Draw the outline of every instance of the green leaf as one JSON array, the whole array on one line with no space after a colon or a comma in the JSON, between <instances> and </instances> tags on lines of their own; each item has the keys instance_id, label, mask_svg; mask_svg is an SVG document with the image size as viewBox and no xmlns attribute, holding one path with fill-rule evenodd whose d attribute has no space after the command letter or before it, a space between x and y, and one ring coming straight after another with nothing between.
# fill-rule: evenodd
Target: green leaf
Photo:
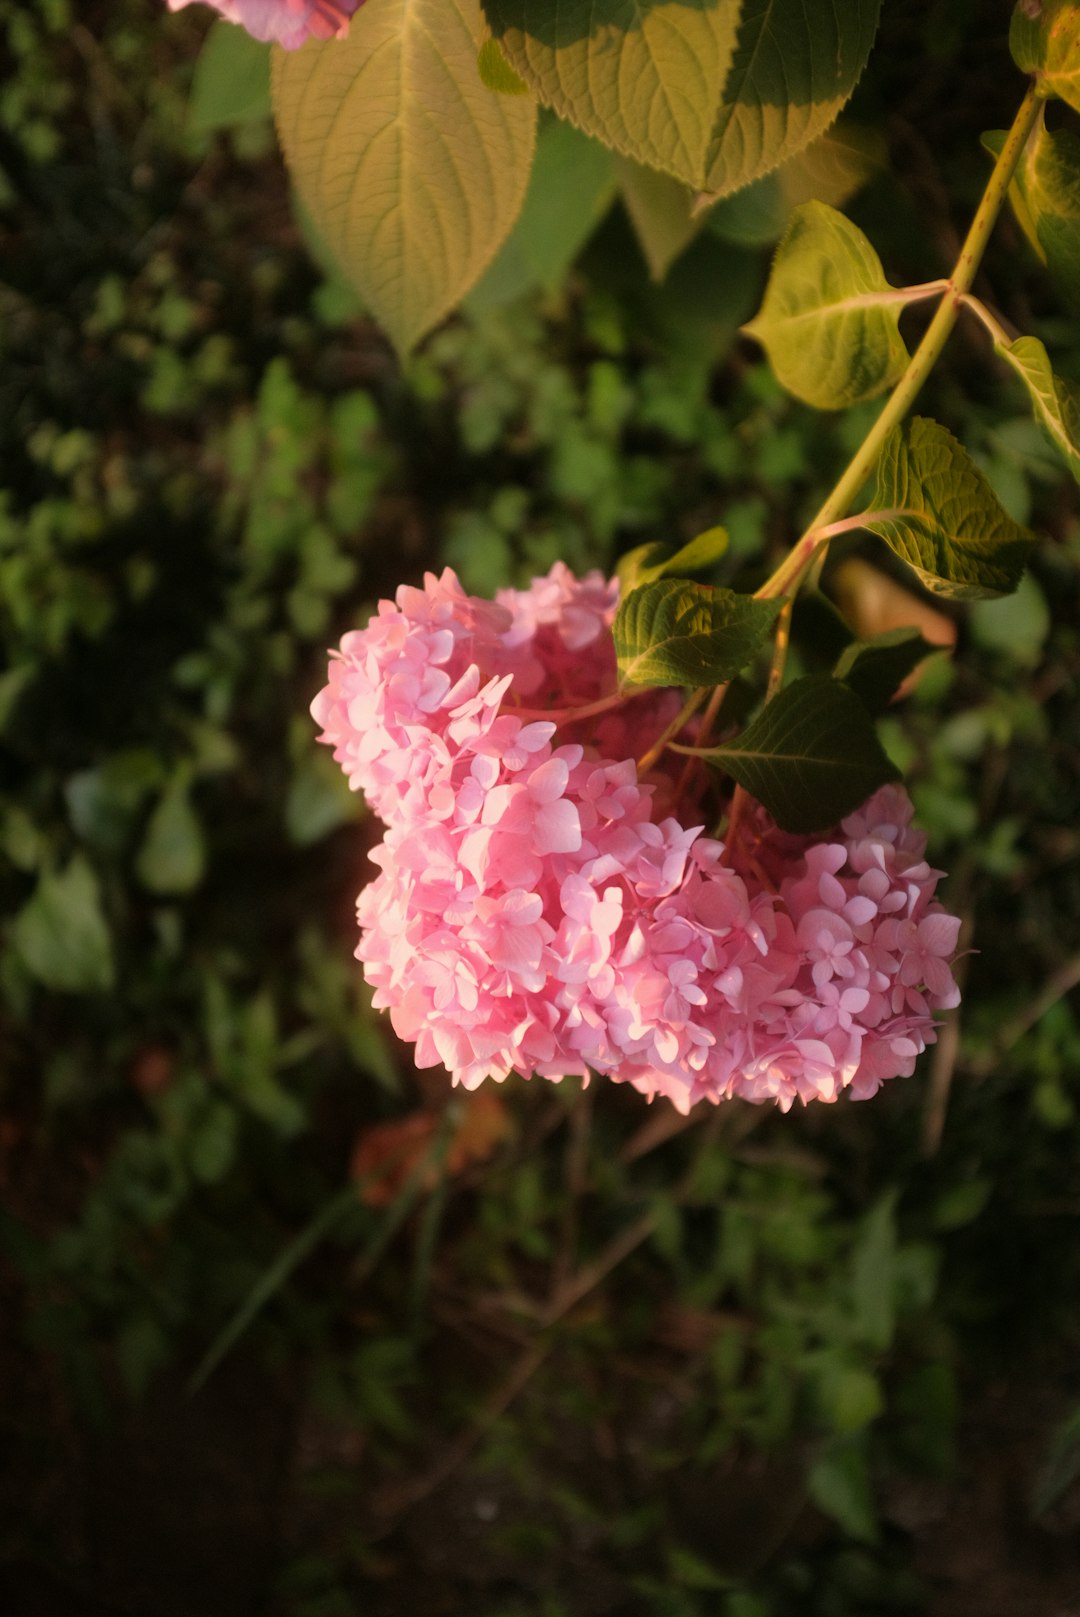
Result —
<instances>
[{"instance_id":1,"label":"green leaf","mask_svg":"<svg viewBox=\"0 0 1080 1617\"><path fill-rule=\"evenodd\" d=\"M1052 626L1051 613L1044 594L1031 574L1026 573L1014 593L1008 596L974 603L968 617L968 628L974 642L983 648L998 652L1009 659L1016 667L1034 670L1042 662Z\"/></svg>"},{"instance_id":2,"label":"green leaf","mask_svg":"<svg viewBox=\"0 0 1080 1617\"><path fill-rule=\"evenodd\" d=\"M1010 343L994 342L995 351L1020 377L1028 391L1036 418L1061 453L1074 477L1080 482L1080 389L1054 375L1045 346L1036 337L1024 336Z\"/></svg>"},{"instance_id":3,"label":"green leaf","mask_svg":"<svg viewBox=\"0 0 1080 1617\"><path fill-rule=\"evenodd\" d=\"M709 568L725 554L729 542L726 530L718 526L706 530L676 550L660 542L653 542L637 547L622 558L617 569L621 593L624 597L638 587L666 576L681 575Z\"/></svg>"},{"instance_id":4,"label":"green leaf","mask_svg":"<svg viewBox=\"0 0 1080 1617\"><path fill-rule=\"evenodd\" d=\"M679 579L661 579L632 590L620 603L613 626L620 680L623 684L650 686L708 686L728 681L744 668L767 638L782 602L778 600L765 601Z\"/></svg>"},{"instance_id":5,"label":"green leaf","mask_svg":"<svg viewBox=\"0 0 1080 1617\"><path fill-rule=\"evenodd\" d=\"M883 1412L884 1400L878 1379L869 1371L857 1366L843 1366L834 1368L822 1378L818 1388L818 1395L825 1420L835 1433L844 1435L859 1431Z\"/></svg>"},{"instance_id":6,"label":"green leaf","mask_svg":"<svg viewBox=\"0 0 1080 1617\"><path fill-rule=\"evenodd\" d=\"M839 208L864 185L873 173L887 165L887 146L878 130L841 120L834 128L761 179L716 203L704 192L698 197L698 207L709 207L704 219L708 228L722 239L741 246L758 247L779 241L795 208L814 200Z\"/></svg>"},{"instance_id":7,"label":"green leaf","mask_svg":"<svg viewBox=\"0 0 1080 1617\"><path fill-rule=\"evenodd\" d=\"M1031 1492L1031 1511L1037 1520L1046 1514L1063 1495L1074 1486L1080 1474L1080 1406L1077 1406L1055 1427L1039 1468Z\"/></svg>"},{"instance_id":8,"label":"green leaf","mask_svg":"<svg viewBox=\"0 0 1080 1617\"><path fill-rule=\"evenodd\" d=\"M60 873L43 872L33 895L15 919L11 932L12 945L31 974L46 987L73 992L107 991L114 985L114 968L110 936L101 905L98 883L92 867L79 855Z\"/></svg>"},{"instance_id":9,"label":"green leaf","mask_svg":"<svg viewBox=\"0 0 1080 1617\"><path fill-rule=\"evenodd\" d=\"M511 64L547 106L618 152L698 186L705 181L716 114L734 57L741 0L571 0L555 6L524 0L483 0L488 21Z\"/></svg>"},{"instance_id":10,"label":"green leaf","mask_svg":"<svg viewBox=\"0 0 1080 1617\"><path fill-rule=\"evenodd\" d=\"M1075 0L1042 0L1042 4L1032 5L1029 0L1021 0L1014 11L1010 33L1010 45L1014 60L1022 71L1038 75L1040 94L1062 98L1076 110L1080 111L1080 7Z\"/></svg>"},{"instance_id":11,"label":"green leaf","mask_svg":"<svg viewBox=\"0 0 1080 1617\"><path fill-rule=\"evenodd\" d=\"M883 538L897 556L911 567L930 590L950 597L979 598L1008 593L1017 587L1033 536L1013 521L1000 505L986 480L949 431L936 422L918 417L893 429L882 448L877 470L877 486L869 510L880 514L863 525Z\"/></svg>"},{"instance_id":12,"label":"green leaf","mask_svg":"<svg viewBox=\"0 0 1080 1617\"><path fill-rule=\"evenodd\" d=\"M767 809L780 828L795 833L811 833L827 828L861 805L880 785L898 778L898 771L883 751L865 707L847 686L828 675L816 674L797 679L780 692L735 739L699 754L722 767Z\"/></svg>"},{"instance_id":13,"label":"green leaf","mask_svg":"<svg viewBox=\"0 0 1080 1617\"><path fill-rule=\"evenodd\" d=\"M690 243L701 225L692 215L692 192L683 182L624 157L616 159L616 170L622 197L653 281L662 281L672 263Z\"/></svg>"},{"instance_id":14,"label":"green leaf","mask_svg":"<svg viewBox=\"0 0 1080 1617\"><path fill-rule=\"evenodd\" d=\"M485 40L478 53L477 64L481 80L487 88L497 93L513 95L526 95L530 93L528 87L507 61L497 41L490 37Z\"/></svg>"},{"instance_id":15,"label":"green leaf","mask_svg":"<svg viewBox=\"0 0 1080 1617\"><path fill-rule=\"evenodd\" d=\"M610 151L568 124L553 119L541 128L527 193L516 224L494 260L466 301L475 313L498 307L534 288L556 291L578 254L610 206L615 194L615 176ZM574 175L574 184L567 184L567 175Z\"/></svg>"},{"instance_id":16,"label":"green leaf","mask_svg":"<svg viewBox=\"0 0 1080 1617\"><path fill-rule=\"evenodd\" d=\"M841 409L879 394L899 377L910 358L897 326L905 295L888 286L877 254L863 233L840 213L820 202L809 202L796 210L776 254L760 313L743 329L761 343L780 382L795 396L821 409Z\"/></svg>"},{"instance_id":17,"label":"green leaf","mask_svg":"<svg viewBox=\"0 0 1080 1617\"><path fill-rule=\"evenodd\" d=\"M296 186L317 230L402 354L412 348L474 285L510 231L525 196L535 143L535 106L528 97L493 95L481 81L476 60L487 33L477 0L367 0L344 39L306 45L301 51L275 51L273 73L274 103L282 145Z\"/></svg>"},{"instance_id":18,"label":"green leaf","mask_svg":"<svg viewBox=\"0 0 1080 1617\"><path fill-rule=\"evenodd\" d=\"M212 26L205 39L194 70L189 111L189 126L198 133L238 126L269 118L272 112L270 89L270 48L233 23L222 20Z\"/></svg>"},{"instance_id":19,"label":"green leaf","mask_svg":"<svg viewBox=\"0 0 1080 1617\"><path fill-rule=\"evenodd\" d=\"M1030 244L1072 306L1080 308L1080 134L1071 126L1048 130L1043 109L1020 158L1008 195L1015 214ZM996 158L1006 137L999 131L983 135L983 146Z\"/></svg>"},{"instance_id":20,"label":"green leaf","mask_svg":"<svg viewBox=\"0 0 1080 1617\"><path fill-rule=\"evenodd\" d=\"M852 1538L873 1544L879 1535L868 1462L864 1448L857 1442L841 1440L830 1447L816 1460L809 1473L807 1483L809 1495L820 1510L839 1523Z\"/></svg>"},{"instance_id":21,"label":"green leaf","mask_svg":"<svg viewBox=\"0 0 1080 1617\"><path fill-rule=\"evenodd\" d=\"M714 127L703 189L718 197L734 192L776 168L827 130L850 96L866 64L877 27L881 0L746 0L735 57Z\"/></svg>"},{"instance_id":22,"label":"green leaf","mask_svg":"<svg viewBox=\"0 0 1080 1617\"><path fill-rule=\"evenodd\" d=\"M895 1328L895 1303L897 1242L895 1213L897 1192L892 1189L880 1199L865 1218L853 1253L852 1292L854 1322L858 1340L873 1349L883 1352L891 1345Z\"/></svg>"},{"instance_id":23,"label":"green leaf","mask_svg":"<svg viewBox=\"0 0 1080 1617\"><path fill-rule=\"evenodd\" d=\"M843 651L833 670L833 677L845 683L860 699L867 711L876 716L885 711L895 693L918 664L939 648L931 644L914 628L900 628L885 631L863 640L856 640Z\"/></svg>"},{"instance_id":24,"label":"green leaf","mask_svg":"<svg viewBox=\"0 0 1080 1617\"><path fill-rule=\"evenodd\" d=\"M343 824L361 817L364 805L358 794L350 791L346 777L328 753L321 751L303 759L291 780L285 798L284 819L290 841L300 847L312 845Z\"/></svg>"},{"instance_id":25,"label":"green leaf","mask_svg":"<svg viewBox=\"0 0 1080 1617\"><path fill-rule=\"evenodd\" d=\"M141 882L149 891L164 895L183 894L192 891L201 881L205 870L206 852L201 825L191 806L186 779L177 778L168 787L151 814L144 839L136 860L136 872Z\"/></svg>"}]
</instances>

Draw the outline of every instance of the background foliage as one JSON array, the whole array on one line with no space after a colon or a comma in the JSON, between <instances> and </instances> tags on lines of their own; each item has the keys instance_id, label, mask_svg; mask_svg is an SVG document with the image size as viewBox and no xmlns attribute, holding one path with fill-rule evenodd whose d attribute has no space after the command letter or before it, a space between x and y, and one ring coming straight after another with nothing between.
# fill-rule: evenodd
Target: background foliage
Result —
<instances>
[{"instance_id":1,"label":"background foliage","mask_svg":"<svg viewBox=\"0 0 1080 1617\"><path fill-rule=\"evenodd\" d=\"M742 193L654 283L593 147L563 125L541 126L538 160L583 176L561 212L527 204L512 252L404 370L343 285L313 269L299 238L265 112L265 86L230 74L232 113L192 69L207 17L163 18L142 3L0 2L0 467L0 896L0 1300L5 1468L0 1475L0 1593L15 1611L345 1617L352 1612L786 1617L1070 1610L1077 1585L1077 1089L1079 532L1075 499L1014 375L976 328L960 328L926 403L966 443L1012 517L1046 536L1017 597L948 611L961 643L883 723L971 937L965 1012L926 1068L873 1102L781 1116L732 1105L680 1132L621 1090L521 1084L451 1104L437 1075L420 1078L369 1013L350 950L368 832L305 716L331 642L403 578L448 561L480 592L550 565L608 566L630 546L729 527L729 582L754 587L865 430L865 407L828 419L787 398L737 328L755 309L791 197ZM881 160L850 208L897 283L945 274L986 170L977 135L1013 116L1004 9L987 0L890 6L850 115L880 143ZM999 227L982 295L1053 348L1057 371L1080 377L1080 340L1058 292L1012 220ZM866 558L853 541L832 583L868 611Z\"/></svg>"}]
</instances>

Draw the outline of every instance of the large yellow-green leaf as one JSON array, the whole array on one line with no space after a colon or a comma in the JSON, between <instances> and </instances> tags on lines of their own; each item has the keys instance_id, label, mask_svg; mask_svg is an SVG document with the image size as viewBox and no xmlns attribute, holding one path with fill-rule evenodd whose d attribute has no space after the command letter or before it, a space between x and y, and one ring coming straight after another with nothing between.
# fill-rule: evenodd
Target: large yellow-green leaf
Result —
<instances>
[{"instance_id":1,"label":"large yellow-green leaf","mask_svg":"<svg viewBox=\"0 0 1080 1617\"><path fill-rule=\"evenodd\" d=\"M736 54L714 125L709 158L701 188L720 198L767 174L808 145L831 125L850 96L864 68L876 33L881 0L745 0Z\"/></svg>"},{"instance_id":2,"label":"large yellow-green leaf","mask_svg":"<svg viewBox=\"0 0 1080 1617\"><path fill-rule=\"evenodd\" d=\"M1051 130L1046 127L1044 116L1040 116L1021 156L1008 194L1019 224L1062 291L1076 307L1080 307L1080 135L1071 126ZM983 136L983 145L996 157L1006 137L1001 132L991 132Z\"/></svg>"},{"instance_id":3,"label":"large yellow-green leaf","mask_svg":"<svg viewBox=\"0 0 1080 1617\"><path fill-rule=\"evenodd\" d=\"M273 76L274 102L283 148L298 191L319 232L399 351L407 351L463 297L487 266L512 227L525 195L535 140L535 106L530 97L493 94L481 81L476 58L487 35L478 0L366 0L344 41L310 42L297 52L275 51Z\"/></svg>"},{"instance_id":4,"label":"large yellow-green leaf","mask_svg":"<svg viewBox=\"0 0 1080 1617\"><path fill-rule=\"evenodd\" d=\"M1021 578L1033 536L1011 519L999 503L985 478L949 431L932 420L917 417L891 431L883 446L877 469L877 485L869 510L876 514L863 525L883 538L899 558L912 568L931 591L952 597L981 598L1012 592Z\"/></svg>"},{"instance_id":5,"label":"large yellow-green leaf","mask_svg":"<svg viewBox=\"0 0 1080 1617\"><path fill-rule=\"evenodd\" d=\"M676 179L624 157L616 159L616 170L623 200L653 280L662 281L671 265L695 236L701 223L692 216L692 193L688 186Z\"/></svg>"},{"instance_id":6,"label":"large yellow-green leaf","mask_svg":"<svg viewBox=\"0 0 1080 1617\"><path fill-rule=\"evenodd\" d=\"M536 0L483 0L491 27L509 61L546 105L620 153L677 176L689 184L700 185L707 170L716 117L734 54L742 0Z\"/></svg>"},{"instance_id":7,"label":"large yellow-green leaf","mask_svg":"<svg viewBox=\"0 0 1080 1617\"><path fill-rule=\"evenodd\" d=\"M1010 34L1010 43L1016 64L1024 71L1036 74L1042 94L1062 98L1075 109L1080 111L1080 5L1074 0L1044 0L1038 5L1022 0L1014 12Z\"/></svg>"},{"instance_id":8,"label":"large yellow-green leaf","mask_svg":"<svg viewBox=\"0 0 1080 1617\"><path fill-rule=\"evenodd\" d=\"M778 379L793 395L819 408L836 409L873 397L898 378L909 358L897 325L905 294L888 286L877 253L860 230L839 213L822 203L810 202L796 210L776 254L761 311L744 329L763 345Z\"/></svg>"}]
</instances>

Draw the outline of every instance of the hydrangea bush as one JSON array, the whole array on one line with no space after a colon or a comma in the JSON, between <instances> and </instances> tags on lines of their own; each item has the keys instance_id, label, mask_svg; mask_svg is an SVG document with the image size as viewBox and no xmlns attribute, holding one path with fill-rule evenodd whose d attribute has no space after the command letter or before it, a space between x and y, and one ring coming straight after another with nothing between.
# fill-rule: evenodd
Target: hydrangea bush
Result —
<instances>
[{"instance_id":1,"label":"hydrangea bush","mask_svg":"<svg viewBox=\"0 0 1080 1617\"><path fill-rule=\"evenodd\" d=\"M789 393L822 410L886 399L845 468L778 567L753 594L691 579L723 556L727 536L717 527L679 549L648 544L623 561L618 582L561 568L487 602L466 595L451 571L383 602L369 626L346 636L314 711L338 760L387 828L359 906L364 973L422 1067L441 1063L469 1089L490 1077L600 1073L681 1107L732 1096L780 1103L872 1094L885 1079L908 1073L958 994L952 971L960 924L942 908L904 790L874 731L875 720L929 649L916 630L850 642L834 668L784 682L797 591L820 584L830 542L855 530L878 538L926 589L962 602L1015 590L1032 541L946 426L910 413L962 312L978 321L1070 466L1080 475L1080 402L1037 338L1015 335L971 289L1007 197L1050 271L1071 278L1064 192L1074 133L1046 125L1047 101L1079 110L1080 10L1060 0L1015 9L1011 56L1029 80L1010 128L983 138L994 165L949 276L894 288L868 238L831 204L852 192L828 155L828 128L857 83L877 29L877 0L785 0L764 9L718 0L698 10L661 0L641 13L575 17L507 0L442 0L436 5L320 0L214 0L221 12L293 53L275 52L274 101L283 149L310 223L404 355L473 287L509 234L530 185L538 102L619 156L617 182L653 273L660 277L720 200L776 172L786 220L760 310L747 327ZM936 304L914 352L899 330L902 312ZM725 700L734 680L765 686L748 719ZM764 105L776 114L748 129L746 108ZM675 31L690 58L668 49Z\"/></svg>"},{"instance_id":2,"label":"hydrangea bush","mask_svg":"<svg viewBox=\"0 0 1080 1617\"><path fill-rule=\"evenodd\" d=\"M580 580L559 564L525 590L501 590L492 604L466 595L450 569L382 603L367 628L347 634L312 710L335 757L387 827L373 858L381 873L359 896L360 958L376 999L424 1068L442 1063L468 1089L489 1078L602 1074L680 1107L737 1096L757 1102L869 1097L885 1079L912 1073L916 1056L934 1039L934 1015L959 1001L950 966L960 925L934 898L940 874L928 866L903 788L888 784L820 840L783 833L763 810L741 817L728 843L707 832L723 811L709 771L666 748L645 772L635 762L669 726L679 699L666 689L617 697L613 626L619 585L593 573Z\"/></svg>"}]
</instances>

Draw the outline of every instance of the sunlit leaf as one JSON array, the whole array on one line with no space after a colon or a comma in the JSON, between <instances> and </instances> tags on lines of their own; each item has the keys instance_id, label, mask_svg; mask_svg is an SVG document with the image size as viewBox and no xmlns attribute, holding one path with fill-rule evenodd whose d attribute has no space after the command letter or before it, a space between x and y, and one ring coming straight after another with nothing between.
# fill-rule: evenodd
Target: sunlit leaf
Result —
<instances>
[{"instance_id":1,"label":"sunlit leaf","mask_svg":"<svg viewBox=\"0 0 1080 1617\"><path fill-rule=\"evenodd\" d=\"M525 200L515 226L488 269L466 300L470 309L480 311L500 306L536 287L555 290L614 199L616 184L612 154L603 146L563 121L552 119L541 130Z\"/></svg>"},{"instance_id":2,"label":"sunlit leaf","mask_svg":"<svg viewBox=\"0 0 1080 1617\"><path fill-rule=\"evenodd\" d=\"M796 210L777 251L760 313L743 329L761 343L780 382L797 397L819 408L838 409L875 396L897 379L910 357L897 327L904 298L888 285L878 256L864 234L838 211L813 201Z\"/></svg>"},{"instance_id":3,"label":"sunlit leaf","mask_svg":"<svg viewBox=\"0 0 1080 1617\"><path fill-rule=\"evenodd\" d=\"M1024 336L1011 343L995 342L995 351L1022 379L1028 391L1036 417L1063 456L1074 477L1080 482L1080 388L1054 375L1048 354L1042 342L1032 336Z\"/></svg>"},{"instance_id":4,"label":"sunlit leaf","mask_svg":"<svg viewBox=\"0 0 1080 1617\"><path fill-rule=\"evenodd\" d=\"M1074 0L1041 0L1040 4L1032 5L1029 0L1021 0L1014 11L1010 33L1010 45L1014 59L1022 71L1037 74L1041 94L1060 98L1080 112L1080 5Z\"/></svg>"},{"instance_id":5,"label":"sunlit leaf","mask_svg":"<svg viewBox=\"0 0 1080 1617\"><path fill-rule=\"evenodd\" d=\"M679 576L709 568L726 553L729 541L726 530L718 526L704 531L684 545L675 549L658 541L637 547L622 558L617 569L623 597L639 586L653 582L663 577Z\"/></svg>"},{"instance_id":6,"label":"sunlit leaf","mask_svg":"<svg viewBox=\"0 0 1080 1617\"><path fill-rule=\"evenodd\" d=\"M534 0L484 0L488 21L509 62L547 106L617 151L696 185L704 182L717 112L734 55L741 0L572 0L556 6Z\"/></svg>"},{"instance_id":7,"label":"sunlit leaf","mask_svg":"<svg viewBox=\"0 0 1080 1617\"><path fill-rule=\"evenodd\" d=\"M61 873L43 872L29 901L16 916L11 931L11 944L32 976L49 988L74 992L107 991L114 983L114 967L109 929L102 908L99 887L92 867L79 855Z\"/></svg>"},{"instance_id":8,"label":"sunlit leaf","mask_svg":"<svg viewBox=\"0 0 1080 1617\"><path fill-rule=\"evenodd\" d=\"M1080 133L1070 127L1047 129L1042 111L1021 155L1008 195L1021 229L1063 293L1075 307L1080 307ZM1002 132L992 132L983 136L983 146L996 158L1006 137Z\"/></svg>"},{"instance_id":9,"label":"sunlit leaf","mask_svg":"<svg viewBox=\"0 0 1080 1617\"><path fill-rule=\"evenodd\" d=\"M760 600L725 589L715 589L680 579L662 579L633 590L621 601L613 626L620 679L625 685L704 686L727 682L744 668L767 638L782 602Z\"/></svg>"},{"instance_id":10,"label":"sunlit leaf","mask_svg":"<svg viewBox=\"0 0 1080 1617\"><path fill-rule=\"evenodd\" d=\"M476 282L510 231L525 196L535 141L535 106L530 97L493 94L481 80L476 60L487 33L477 0L367 0L344 39L305 45L300 51L275 51L273 77L275 110L284 151L297 188L321 236L401 353L411 348Z\"/></svg>"},{"instance_id":11,"label":"sunlit leaf","mask_svg":"<svg viewBox=\"0 0 1080 1617\"><path fill-rule=\"evenodd\" d=\"M884 539L897 556L911 567L930 590L949 596L975 598L1009 593L1019 583L1033 536L1013 521L1002 508L984 477L949 431L936 422L917 417L893 430L883 446L877 469L877 486L868 510L879 513L863 525Z\"/></svg>"},{"instance_id":12,"label":"sunlit leaf","mask_svg":"<svg viewBox=\"0 0 1080 1617\"><path fill-rule=\"evenodd\" d=\"M710 157L701 189L723 197L772 171L827 130L849 98L865 66L877 28L881 0L745 0L735 57L713 130Z\"/></svg>"},{"instance_id":13,"label":"sunlit leaf","mask_svg":"<svg viewBox=\"0 0 1080 1617\"><path fill-rule=\"evenodd\" d=\"M653 280L661 282L670 266L698 232L699 223L692 215L692 191L681 181L621 156L615 162L622 197Z\"/></svg>"},{"instance_id":14,"label":"sunlit leaf","mask_svg":"<svg viewBox=\"0 0 1080 1617\"><path fill-rule=\"evenodd\" d=\"M844 684L823 673L797 679L779 693L736 738L701 754L732 776L764 806L783 829L797 834L823 830L854 810L879 787L899 774L883 751L868 713L859 698Z\"/></svg>"},{"instance_id":15,"label":"sunlit leaf","mask_svg":"<svg viewBox=\"0 0 1080 1617\"><path fill-rule=\"evenodd\" d=\"M881 633L869 639L855 641L843 651L833 670L833 676L842 681L857 695L869 712L876 715L884 711L905 680L925 657L937 650L914 628L898 628Z\"/></svg>"},{"instance_id":16,"label":"sunlit leaf","mask_svg":"<svg viewBox=\"0 0 1080 1617\"><path fill-rule=\"evenodd\" d=\"M477 64L481 79L485 86L497 93L514 95L529 94L529 88L507 61L497 41L490 37L485 40L478 53Z\"/></svg>"}]
</instances>

